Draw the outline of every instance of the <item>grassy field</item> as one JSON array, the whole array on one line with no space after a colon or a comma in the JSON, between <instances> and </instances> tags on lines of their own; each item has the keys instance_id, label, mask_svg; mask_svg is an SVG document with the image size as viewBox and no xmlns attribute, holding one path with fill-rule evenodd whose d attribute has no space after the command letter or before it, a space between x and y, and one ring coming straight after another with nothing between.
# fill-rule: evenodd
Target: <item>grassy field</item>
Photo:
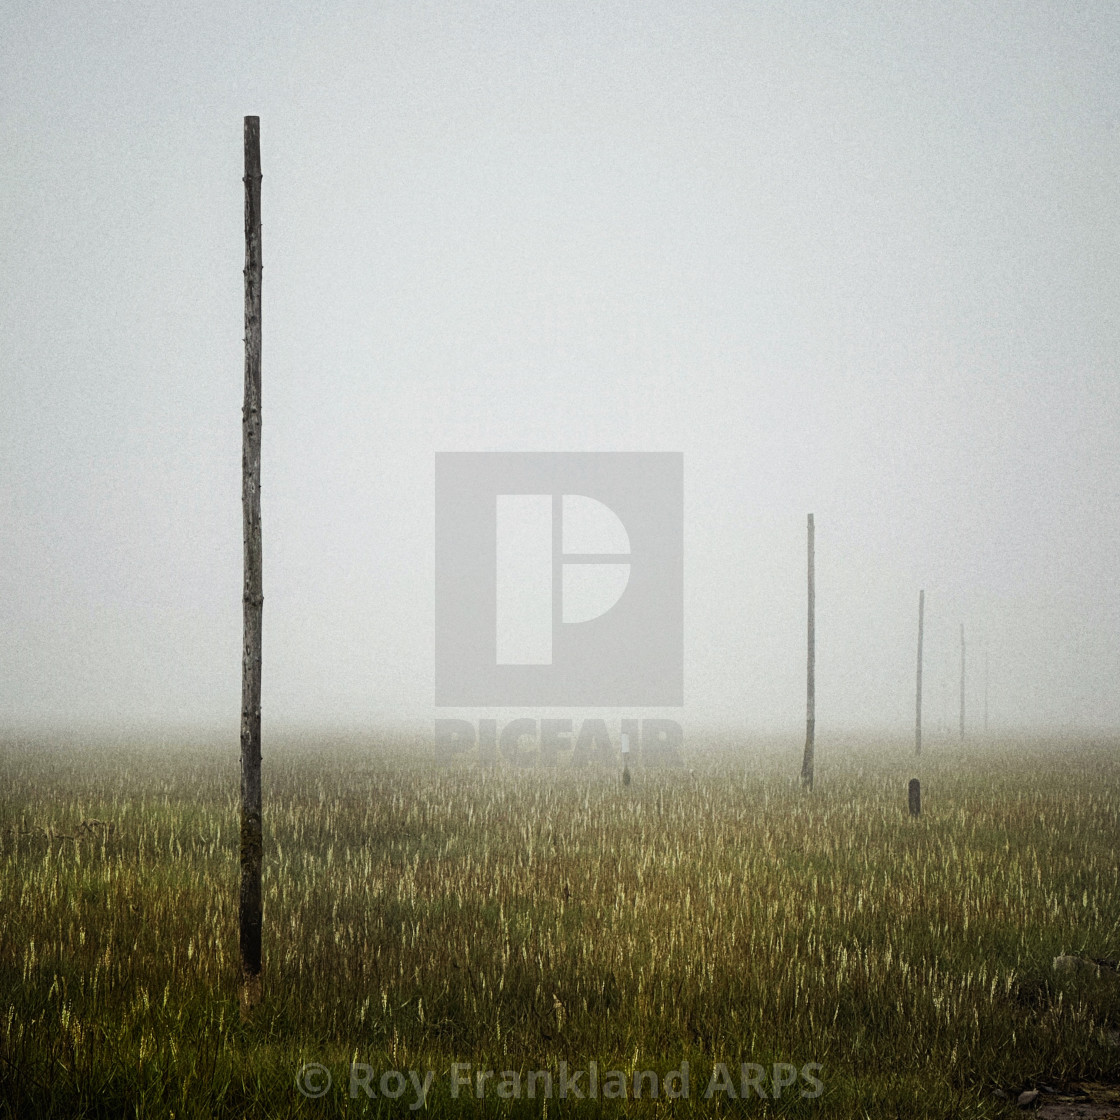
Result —
<instances>
[{"instance_id":1,"label":"grassy field","mask_svg":"<svg viewBox=\"0 0 1120 1120\"><path fill-rule=\"evenodd\" d=\"M638 771L628 789L607 769L483 769L460 757L453 766L429 765L402 741L266 744L265 1008L251 1024L241 1023L236 1000L237 747L70 747L8 738L0 746L0 1116L18 1116L651 1115L977 1117L1019 1114L992 1091L1120 1075L1120 983L1109 969L1053 973L1053 956L1120 957L1120 742L930 745L922 762L923 816L906 816L906 784L914 765L904 746L819 743L818 786L810 796L797 788L798 745L770 748L718 736L690 749L683 770ZM561 1061L587 1096L592 1062L600 1077L596 1102L559 1097ZM304 1064L322 1064L334 1083L316 1100L296 1088ZM658 1097L634 1100L634 1071L657 1074ZM422 1110L408 1075L435 1073ZM528 1071L552 1073L552 1098L539 1077L529 1098ZM625 1080L625 1099L604 1099L605 1087ZM307 1070L304 1088L323 1088L323 1070ZM452 1096L453 1062L465 1084Z\"/></svg>"}]
</instances>

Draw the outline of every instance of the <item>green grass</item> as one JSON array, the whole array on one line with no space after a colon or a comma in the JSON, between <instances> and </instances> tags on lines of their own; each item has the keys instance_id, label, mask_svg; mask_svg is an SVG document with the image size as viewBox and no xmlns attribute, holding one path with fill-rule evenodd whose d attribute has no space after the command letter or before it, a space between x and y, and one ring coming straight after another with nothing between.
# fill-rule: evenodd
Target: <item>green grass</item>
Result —
<instances>
[{"instance_id":1,"label":"green grass","mask_svg":"<svg viewBox=\"0 0 1120 1120\"><path fill-rule=\"evenodd\" d=\"M684 770L638 771L628 790L604 769L481 770L462 757L451 768L425 764L401 742L266 745L265 1008L244 1025L236 1004L237 748L84 748L8 740L0 744L0 1116L308 1116L408 1114L411 1089L397 1102L348 1096L350 1061L385 1069L436 1071L426 1115L647 1115L974 1117L1007 1115L992 1089L1120 1076L1120 987L1113 973L1055 977L1053 955L1120 956L1120 743L931 745L922 763L923 818L906 816L906 783L914 767L905 747L820 744L816 791L797 788L798 750L739 745L729 738L693 750ZM497 1098L450 1097L451 1063L501 1071L556 1070L561 1060L578 1069L667 1071L689 1062L689 1098L597 1103ZM772 1100L703 1099L715 1062L727 1064L737 1085L740 1063L820 1063L823 1096L802 1098L803 1080ZM335 1082L323 1099L304 1099L294 1081L303 1062L326 1064Z\"/></svg>"}]
</instances>

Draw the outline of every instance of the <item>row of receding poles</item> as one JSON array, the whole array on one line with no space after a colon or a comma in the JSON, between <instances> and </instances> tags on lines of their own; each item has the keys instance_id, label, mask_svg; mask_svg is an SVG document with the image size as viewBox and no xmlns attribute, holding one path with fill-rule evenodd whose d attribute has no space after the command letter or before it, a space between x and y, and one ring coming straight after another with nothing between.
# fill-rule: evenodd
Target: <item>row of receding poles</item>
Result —
<instances>
[{"instance_id":1,"label":"row of receding poles","mask_svg":"<svg viewBox=\"0 0 1120 1120\"><path fill-rule=\"evenodd\" d=\"M815 752L815 546L814 517L811 512L807 518L807 680L806 737L801 772L801 783L808 789L813 788ZM915 755L920 757L922 740L922 671L925 593L923 588L919 593L915 726ZM959 734L962 741L965 737L966 694L965 680L966 646L963 622L960 627L960 699ZM909 808L912 815L920 815L920 781L915 777L909 784ZM988 731L988 651L985 643L984 654L984 731Z\"/></svg>"},{"instance_id":2,"label":"row of receding poles","mask_svg":"<svg viewBox=\"0 0 1120 1120\"><path fill-rule=\"evenodd\" d=\"M242 1013L247 1016L262 1000L262 909L261 682L263 598L261 516L260 512L262 295L261 174L259 117L244 117L245 266L244 271L244 308L245 338L242 479L244 561L242 691L240 735L241 757L240 891L239 914ZM815 636L814 517L808 515L808 603L806 736L800 780L809 789L813 788L815 741ZM924 589L919 596L915 754L921 753L922 646L924 619ZM965 737L965 640L961 624L960 736ZM920 786L917 777L910 782L910 812L916 816L920 811ZM629 784L629 742L623 735L623 784ZM987 731L987 652L985 648L984 726Z\"/></svg>"}]
</instances>

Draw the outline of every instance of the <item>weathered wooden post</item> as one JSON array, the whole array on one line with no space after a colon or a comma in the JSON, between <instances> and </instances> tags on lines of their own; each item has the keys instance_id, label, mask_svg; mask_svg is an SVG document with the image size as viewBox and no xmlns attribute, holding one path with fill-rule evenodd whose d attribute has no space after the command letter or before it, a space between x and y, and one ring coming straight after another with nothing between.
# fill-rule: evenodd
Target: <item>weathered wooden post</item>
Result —
<instances>
[{"instance_id":1,"label":"weathered wooden post","mask_svg":"<svg viewBox=\"0 0 1120 1120\"><path fill-rule=\"evenodd\" d=\"M921 806L921 801L920 782L918 778L912 778L909 782L908 792L909 812L912 817L916 817L920 816Z\"/></svg>"},{"instance_id":2,"label":"weathered wooden post","mask_svg":"<svg viewBox=\"0 0 1120 1120\"><path fill-rule=\"evenodd\" d=\"M920 590L919 604L916 685L916 716L915 739L915 754L920 756L922 740L922 669L923 647L924 613L924 590Z\"/></svg>"},{"instance_id":3,"label":"weathered wooden post","mask_svg":"<svg viewBox=\"0 0 1120 1120\"><path fill-rule=\"evenodd\" d=\"M239 918L241 979L240 1002L242 1016L248 1015L262 1001L262 887L261 695L263 590L260 494L261 442L261 357L262 305L261 172L258 116L244 117L244 216L245 238L244 297L245 360L244 375L242 486L244 560L242 694L240 736L241 758L240 887Z\"/></svg>"},{"instance_id":4,"label":"weathered wooden post","mask_svg":"<svg viewBox=\"0 0 1120 1120\"><path fill-rule=\"evenodd\" d=\"M631 775L629 767L630 746L629 741L629 733L623 732L621 736L621 751L623 767L622 781L624 786L629 786L631 779Z\"/></svg>"},{"instance_id":5,"label":"weathered wooden post","mask_svg":"<svg viewBox=\"0 0 1120 1120\"><path fill-rule=\"evenodd\" d=\"M965 736L965 639L963 622L960 626L960 708L959 731L960 738L963 742Z\"/></svg>"},{"instance_id":6,"label":"weathered wooden post","mask_svg":"<svg viewBox=\"0 0 1120 1120\"><path fill-rule=\"evenodd\" d=\"M812 790L814 777L815 725L815 596L814 573L814 518L811 512L807 520L808 572L807 677L807 698L806 737L801 774L802 785Z\"/></svg>"}]
</instances>

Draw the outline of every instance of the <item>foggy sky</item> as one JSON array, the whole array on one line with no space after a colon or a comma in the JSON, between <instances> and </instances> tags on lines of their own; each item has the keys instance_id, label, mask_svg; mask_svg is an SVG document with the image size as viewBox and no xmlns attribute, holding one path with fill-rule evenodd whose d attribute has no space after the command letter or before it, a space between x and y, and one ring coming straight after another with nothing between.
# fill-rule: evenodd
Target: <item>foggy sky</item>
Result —
<instances>
[{"instance_id":1,"label":"foggy sky","mask_svg":"<svg viewBox=\"0 0 1120 1120\"><path fill-rule=\"evenodd\" d=\"M432 715L433 456L436 451L681 450L685 467L685 707L678 718L797 730L804 720L805 513L817 519L817 732L865 726L901 731L911 726L918 589L926 588L926 727L956 725L958 625L969 635L970 716L980 719L983 647L988 646L992 730L1120 725L1120 617L1115 590L1120 544L1120 8L1104 3L468 3L7 5L0 28L0 727L134 723L236 727L240 698L242 291L242 116L260 114L264 179L264 722L360 725Z\"/></svg>"}]
</instances>

